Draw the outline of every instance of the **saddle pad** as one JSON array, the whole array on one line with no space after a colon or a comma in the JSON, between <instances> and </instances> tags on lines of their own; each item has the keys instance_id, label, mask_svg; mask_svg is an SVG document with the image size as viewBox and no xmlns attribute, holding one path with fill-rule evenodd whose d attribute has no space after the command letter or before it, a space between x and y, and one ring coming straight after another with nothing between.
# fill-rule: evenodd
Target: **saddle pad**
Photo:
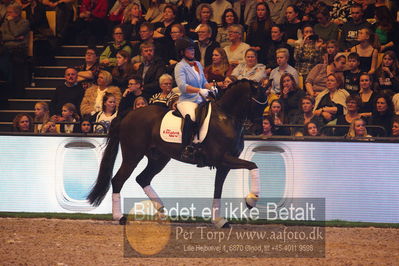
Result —
<instances>
[{"instance_id":1,"label":"saddle pad","mask_svg":"<svg viewBox=\"0 0 399 266\"><path fill-rule=\"evenodd\" d=\"M173 143L182 143L182 125L183 119L172 114L174 110L170 110L163 118L161 124L160 131L160 135L163 141ZM199 139L197 135L194 138L194 143L201 143L205 138L207 134L210 120L211 112L211 105L209 105L208 112L204 121L199 131Z\"/></svg>"}]
</instances>

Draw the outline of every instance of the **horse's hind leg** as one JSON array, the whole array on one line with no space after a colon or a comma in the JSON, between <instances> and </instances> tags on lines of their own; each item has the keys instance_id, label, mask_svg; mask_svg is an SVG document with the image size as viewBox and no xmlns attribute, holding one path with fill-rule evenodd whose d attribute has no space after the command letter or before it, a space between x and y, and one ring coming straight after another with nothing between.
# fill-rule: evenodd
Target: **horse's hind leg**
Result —
<instances>
[{"instance_id":1,"label":"horse's hind leg","mask_svg":"<svg viewBox=\"0 0 399 266\"><path fill-rule=\"evenodd\" d=\"M136 182L141 186L145 193L150 199L154 205L155 209L161 212L163 207L164 207L163 203L155 191L150 184L155 175L159 173L167 164L171 158L163 155L159 155L155 160L155 158L148 157L148 163L145 169L136 178Z\"/></svg>"},{"instance_id":2,"label":"horse's hind leg","mask_svg":"<svg viewBox=\"0 0 399 266\"><path fill-rule=\"evenodd\" d=\"M121 166L116 174L111 181L112 185L112 212L114 220L119 220L119 224L126 224L126 219L123 215L121 209L120 192L123 186L127 179L128 179L139 162L143 157L143 155L134 154L132 151L128 151L123 154L123 160Z\"/></svg>"}]
</instances>

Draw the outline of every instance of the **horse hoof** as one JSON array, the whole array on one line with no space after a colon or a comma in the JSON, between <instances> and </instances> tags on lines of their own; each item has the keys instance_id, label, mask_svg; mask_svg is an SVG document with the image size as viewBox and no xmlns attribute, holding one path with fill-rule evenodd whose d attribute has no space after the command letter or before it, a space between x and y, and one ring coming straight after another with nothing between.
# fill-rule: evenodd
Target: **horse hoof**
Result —
<instances>
[{"instance_id":1,"label":"horse hoof","mask_svg":"<svg viewBox=\"0 0 399 266\"><path fill-rule=\"evenodd\" d=\"M119 220L119 224L122 225L126 225L127 223L127 218L124 216L122 216Z\"/></svg>"},{"instance_id":2,"label":"horse hoof","mask_svg":"<svg viewBox=\"0 0 399 266\"><path fill-rule=\"evenodd\" d=\"M229 222L225 219L221 217L220 217L218 218L217 218L213 220L212 221L213 224L218 228L230 228L230 226Z\"/></svg>"},{"instance_id":3,"label":"horse hoof","mask_svg":"<svg viewBox=\"0 0 399 266\"><path fill-rule=\"evenodd\" d=\"M246 196L245 201L246 205L248 209L251 209L256 206L256 204L259 198L258 195L257 195L253 193L250 193Z\"/></svg>"},{"instance_id":4,"label":"horse hoof","mask_svg":"<svg viewBox=\"0 0 399 266\"><path fill-rule=\"evenodd\" d=\"M230 228L231 226L229 222L227 222L220 228Z\"/></svg>"}]
</instances>

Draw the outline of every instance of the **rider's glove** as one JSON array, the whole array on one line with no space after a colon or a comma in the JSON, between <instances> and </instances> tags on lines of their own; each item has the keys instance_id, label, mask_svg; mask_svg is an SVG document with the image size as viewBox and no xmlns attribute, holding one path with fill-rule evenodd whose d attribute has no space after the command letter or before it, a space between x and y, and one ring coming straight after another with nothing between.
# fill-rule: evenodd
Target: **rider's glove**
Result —
<instances>
[{"instance_id":1,"label":"rider's glove","mask_svg":"<svg viewBox=\"0 0 399 266\"><path fill-rule=\"evenodd\" d=\"M205 89L200 89L199 92L200 95L205 98L208 96L209 92L209 90Z\"/></svg>"}]
</instances>

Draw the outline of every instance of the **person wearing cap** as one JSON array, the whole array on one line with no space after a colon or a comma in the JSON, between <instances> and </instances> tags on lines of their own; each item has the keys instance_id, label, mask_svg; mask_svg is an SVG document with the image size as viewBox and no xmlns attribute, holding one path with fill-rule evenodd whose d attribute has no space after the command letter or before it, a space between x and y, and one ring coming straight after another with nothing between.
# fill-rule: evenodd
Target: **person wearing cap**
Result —
<instances>
[{"instance_id":1,"label":"person wearing cap","mask_svg":"<svg viewBox=\"0 0 399 266\"><path fill-rule=\"evenodd\" d=\"M199 61L195 61L195 46L193 40L186 38L182 38L176 41L176 47L177 55L183 59L176 65L174 73L176 82L181 94L177 104L177 108L180 112L185 120L184 123L182 141L183 146L185 147L181 156L183 160L191 160L195 148L192 145L192 141L193 129L195 125L195 110L199 104L205 100L209 93L209 89L211 89L211 85L206 80L203 69Z\"/></svg>"}]
</instances>

